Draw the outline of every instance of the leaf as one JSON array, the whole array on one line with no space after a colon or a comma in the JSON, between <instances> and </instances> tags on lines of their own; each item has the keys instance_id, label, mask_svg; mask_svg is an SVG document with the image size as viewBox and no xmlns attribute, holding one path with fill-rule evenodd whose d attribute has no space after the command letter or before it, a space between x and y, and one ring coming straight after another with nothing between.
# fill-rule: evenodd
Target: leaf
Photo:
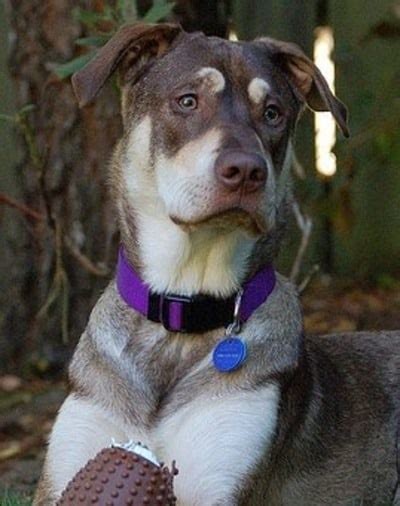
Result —
<instances>
[{"instance_id":1,"label":"leaf","mask_svg":"<svg viewBox=\"0 0 400 506\"><path fill-rule=\"evenodd\" d=\"M74 43L80 46L98 47L102 47L110 39L112 35L110 34L106 34L108 35L102 35L86 37L77 39Z\"/></svg>"},{"instance_id":2,"label":"leaf","mask_svg":"<svg viewBox=\"0 0 400 506\"><path fill-rule=\"evenodd\" d=\"M99 22L100 21L104 20L104 14L102 13L97 12L83 9L79 8L77 8L73 10L73 17L78 21L89 26L91 26Z\"/></svg>"},{"instance_id":3,"label":"leaf","mask_svg":"<svg viewBox=\"0 0 400 506\"><path fill-rule=\"evenodd\" d=\"M397 288L398 288L399 284L399 281L389 274L385 273L381 273L383 274L378 274L376 281L378 287L383 289L390 290Z\"/></svg>"},{"instance_id":4,"label":"leaf","mask_svg":"<svg viewBox=\"0 0 400 506\"><path fill-rule=\"evenodd\" d=\"M3 393L0 396L0 411L3 412L21 404L25 404L29 403L32 399L32 395L30 392L18 390L14 392Z\"/></svg>"},{"instance_id":5,"label":"leaf","mask_svg":"<svg viewBox=\"0 0 400 506\"><path fill-rule=\"evenodd\" d=\"M94 57L95 51L91 51L80 56L64 64L61 64L56 67L55 72L59 78L64 79L72 75L77 71L81 69Z\"/></svg>"},{"instance_id":6,"label":"leaf","mask_svg":"<svg viewBox=\"0 0 400 506\"><path fill-rule=\"evenodd\" d=\"M142 19L145 22L151 23L155 23L161 20L171 13L174 7L174 3L167 2L164 0L155 0L153 5Z\"/></svg>"},{"instance_id":7,"label":"leaf","mask_svg":"<svg viewBox=\"0 0 400 506\"><path fill-rule=\"evenodd\" d=\"M27 104L21 108L18 112L19 115L23 115L28 113L36 109L38 107L34 104Z\"/></svg>"},{"instance_id":8,"label":"leaf","mask_svg":"<svg viewBox=\"0 0 400 506\"><path fill-rule=\"evenodd\" d=\"M124 23L133 22L137 21L137 9L135 0L118 0L117 3L116 9L118 13L120 23Z\"/></svg>"},{"instance_id":9,"label":"leaf","mask_svg":"<svg viewBox=\"0 0 400 506\"><path fill-rule=\"evenodd\" d=\"M19 441L13 440L8 443L6 447L0 448L0 461L6 460L11 458L14 457L21 452L21 445Z\"/></svg>"},{"instance_id":10,"label":"leaf","mask_svg":"<svg viewBox=\"0 0 400 506\"><path fill-rule=\"evenodd\" d=\"M0 114L0 121L10 122L11 123L15 123L16 119L15 116L8 115L4 114Z\"/></svg>"}]
</instances>

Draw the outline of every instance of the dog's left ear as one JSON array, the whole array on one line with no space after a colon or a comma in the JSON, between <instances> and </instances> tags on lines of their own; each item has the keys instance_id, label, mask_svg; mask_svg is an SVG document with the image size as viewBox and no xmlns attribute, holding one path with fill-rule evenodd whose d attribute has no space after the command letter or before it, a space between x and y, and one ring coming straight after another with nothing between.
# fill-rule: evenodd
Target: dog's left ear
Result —
<instances>
[{"instance_id":1,"label":"dog's left ear","mask_svg":"<svg viewBox=\"0 0 400 506\"><path fill-rule=\"evenodd\" d=\"M82 69L72 76L72 84L80 106L83 107L93 100L104 85L106 81L123 61L128 60L131 67L142 58L160 57L167 51L173 41L182 31L179 25L167 23L153 25L145 24L125 25L102 47L93 59Z\"/></svg>"},{"instance_id":2,"label":"dog's left ear","mask_svg":"<svg viewBox=\"0 0 400 506\"><path fill-rule=\"evenodd\" d=\"M348 118L348 114L346 106L332 93L324 77L318 68L304 53L296 44L284 42L269 38L260 38L257 42L266 45L272 58L288 75L290 80L294 86L300 97L307 105L311 109L315 111L330 111L334 117L341 130L346 137L350 136L347 122Z\"/></svg>"}]
</instances>

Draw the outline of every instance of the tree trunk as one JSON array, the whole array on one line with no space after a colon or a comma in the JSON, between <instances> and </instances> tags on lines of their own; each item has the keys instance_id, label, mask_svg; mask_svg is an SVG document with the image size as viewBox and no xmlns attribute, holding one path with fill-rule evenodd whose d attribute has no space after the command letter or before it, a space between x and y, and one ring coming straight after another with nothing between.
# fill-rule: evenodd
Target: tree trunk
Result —
<instances>
[{"instance_id":1,"label":"tree trunk","mask_svg":"<svg viewBox=\"0 0 400 506\"><path fill-rule=\"evenodd\" d=\"M1 350L0 363L11 369L28 361L42 369L58 367L63 361L85 325L90 309L107 279L101 275L108 265L112 265L115 257L115 225L110 213L110 204L105 185L107 161L120 130L117 93L109 86L94 105L79 111L68 79L63 82L53 74L54 64L70 60L78 51L74 42L82 33L82 27L72 14L73 9L78 6L88 9L102 9L102 1L50 0L10 0L8 4L12 45L9 58L9 65L16 95L17 109L29 103L36 106L19 129L20 135L19 149L22 153L21 162L17 170L24 203L41 215L43 219L27 218L27 225L13 252L19 265L10 287L3 287L4 292L13 293L15 287L19 288L15 298L8 299L5 309L4 328L7 345Z\"/></svg>"}]
</instances>

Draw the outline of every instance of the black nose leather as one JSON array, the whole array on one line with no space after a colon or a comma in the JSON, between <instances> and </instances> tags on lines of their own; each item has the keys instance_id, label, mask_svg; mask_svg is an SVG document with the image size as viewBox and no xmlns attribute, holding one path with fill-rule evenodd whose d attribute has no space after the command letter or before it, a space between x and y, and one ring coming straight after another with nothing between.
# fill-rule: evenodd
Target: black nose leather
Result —
<instances>
[{"instance_id":1,"label":"black nose leather","mask_svg":"<svg viewBox=\"0 0 400 506\"><path fill-rule=\"evenodd\" d=\"M233 191L239 190L249 193L254 192L263 188L266 182L267 176L267 168L265 160L259 154L248 153L240 151L227 151L221 153L218 157L215 164L215 172L217 180L227 189Z\"/></svg>"}]
</instances>

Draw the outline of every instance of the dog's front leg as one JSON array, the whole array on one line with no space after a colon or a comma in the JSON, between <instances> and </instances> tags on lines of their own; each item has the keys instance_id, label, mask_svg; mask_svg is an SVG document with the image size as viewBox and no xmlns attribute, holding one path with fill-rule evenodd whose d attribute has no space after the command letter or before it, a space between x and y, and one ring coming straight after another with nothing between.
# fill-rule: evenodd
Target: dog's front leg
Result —
<instances>
[{"instance_id":1,"label":"dog's front leg","mask_svg":"<svg viewBox=\"0 0 400 506\"><path fill-rule=\"evenodd\" d=\"M279 388L274 384L268 384L253 390L210 390L200 397L196 397L178 410L173 411L163 419L156 431L162 443L157 452L165 462L176 460L179 473L174 481L174 490L177 497L179 506L236 506L239 502L240 491L245 490L251 485L251 475L257 468L270 447L276 428L280 395Z\"/></svg>"},{"instance_id":2,"label":"dog's front leg","mask_svg":"<svg viewBox=\"0 0 400 506\"><path fill-rule=\"evenodd\" d=\"M146 443L146 437L139 431L128 429L119 418L91 400L71 394L66 400L61 408L49 440L49 447L42 476L34 502L34 506L53 506L68 483L81 468L103 448L109 447L113 438L118 442L125 442L129 439L140 440Z\"/></svg>"}]
</instances>

